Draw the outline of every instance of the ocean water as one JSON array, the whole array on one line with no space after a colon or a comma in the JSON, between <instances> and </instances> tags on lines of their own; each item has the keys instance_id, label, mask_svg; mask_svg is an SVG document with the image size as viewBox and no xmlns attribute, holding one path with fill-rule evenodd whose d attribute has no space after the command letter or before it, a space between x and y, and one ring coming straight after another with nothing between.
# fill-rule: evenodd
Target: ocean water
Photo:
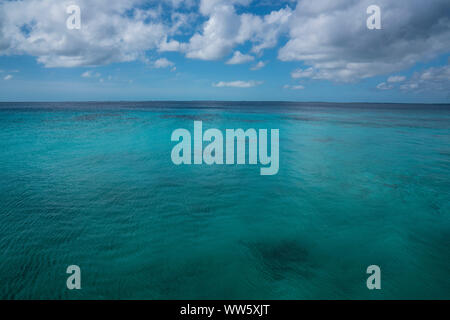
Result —
<instances>
[{"instance_id":1,"label":"ocean water","mask_svg":"<svg viewBox=\"0 0 450 320\"><path fill-rule=\"evenodd\" d=\"M178 102L119 103L0 103L0 298L7 299L397 299L450 299L450 105L398 105L366 104ZM204 128L280 129L280 169L276 176L260 176L260 165L173 165L170 155L175 143L170 141L172 131L178 128L193 130L193 120L202 120ZM66 268L74 264L81 267L81 290L68 290ZM381 290L367 290L368 265L378 265L381 269Z\"/></svg>"}]
</instances>

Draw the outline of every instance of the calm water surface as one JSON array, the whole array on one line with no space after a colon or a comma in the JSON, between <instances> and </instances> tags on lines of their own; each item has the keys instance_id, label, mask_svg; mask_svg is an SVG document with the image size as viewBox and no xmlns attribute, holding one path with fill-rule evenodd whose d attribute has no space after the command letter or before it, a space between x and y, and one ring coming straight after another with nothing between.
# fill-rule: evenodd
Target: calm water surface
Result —
<instances>
[{"instance_id":1,"label":"calm water surface","mask_svg":"<svg viewBox=\"0 0 450 320\"><path fill-rule=\"evenodd\" d=\"M143 298L148 299L310 299L450 298L450 105L293 104L272 102L262 103L175 102L131 103L1 103L0 111L0 298L15 299L117 299ZM193 120L202 120L204 128L280 129L280 170L276 176L260 176L260 166L175 166L171 160L171 132L179 127L193 130ZM82 272L82 290L67 291L65 269L72 264L80 265ZM382 291L369 291L366 287L366 268L373 264L380 265L382 273Z\"/></svg>"}]
</instances>

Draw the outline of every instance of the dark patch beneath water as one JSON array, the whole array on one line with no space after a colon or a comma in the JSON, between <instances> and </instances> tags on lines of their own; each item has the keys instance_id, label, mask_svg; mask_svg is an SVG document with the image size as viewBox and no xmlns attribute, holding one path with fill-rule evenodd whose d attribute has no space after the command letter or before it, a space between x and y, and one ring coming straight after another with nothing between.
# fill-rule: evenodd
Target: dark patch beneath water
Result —
<instances>
[{"instance_id":1,"label":"dark patch beneath water","mask_svg":"<svg viewBox=\"0 0 450 320\"><path fill-rule=\"evenodd\" d=\"M196 115L184 114L165 114L160 116L160 118L165 119L177 119L195 121L210 121L222 118L222 116L216 114L212 114L208 113L209 114L200 114ZM247 123L259 123L264 122L267 120L261 119L256 119L236 118L226 118L226 120L231 121L235 121Z\"/></svg>"},{"instance_id":2,"label":"dark patch beneath water","mask_svg":"<svg viewBox=\"0 0 450 320\"><path fill-rule=\"evenodd\" d=\"M212 120L215 116L216 115L208 114L189 115L183 114L164 114L166 115L161 115L160 118L165 119L177 119L195 121L208 121Z\"/></svg>"},{"instance_id":3,"label":"dark patch beneath water","mask_svg":"<svg viewBox=\"0 0 450 320\"><path fill-rule=\"evenodd\" d=\"M121 117L121 115L120 114L112 113L96 113L92 114L86 114L78 116L73 119L76 121L94 121L98 120L102 118Z\"/></svg>"},{"instance_id":4,"label":"dark patch beneath water","mask_svg":"<svg viewBox=\"0 0 450 320\"><path fill-rule=\"evenodd\" d=\"M327 137L323 138L316 138L312 140L323 143L327 143L335 141L336 140L330 137Z\"/></svg>"},{"instance_id":5,"label":"dark patch beneath water","mask_svg":"<svg viewBox=\"0 0 450 320\"><path fill-rule=\"evenodd\" d=\"M286 240L275 241L246 242L245 244L250 250L253 255L260 260L265 269L269 271L271 277L277 280L291 277L290 275L295 274L304 277L308 277L312 275L312 270L309 258L309 253L305 246L301 245L297 240L289 239L284 239Z\"/></svg>"},{"instance_id":6,"label":"dark patch beneath water","mask_svg":"<svg viewBox=\"0 0 450 320\"><path fill-rule=\"evenodd\" d=\"M236 118L232 118L228 120L235 121L236 121L248 123L258 123L265 122L265 120L261 119L242 119Z\"/></svg>"},{"instance_id":7,"label":"dark patch beneath water","mask_svg":"<svg viewBox=\"0 0 450 320\"><path fill-rule=\"evenodd\" d=\"M320 120L312 117L298 116L294 116L290 115L290 116L281 117L281 119L286 120L304 121L318 121Z\"/></svg>"}]
</instances>

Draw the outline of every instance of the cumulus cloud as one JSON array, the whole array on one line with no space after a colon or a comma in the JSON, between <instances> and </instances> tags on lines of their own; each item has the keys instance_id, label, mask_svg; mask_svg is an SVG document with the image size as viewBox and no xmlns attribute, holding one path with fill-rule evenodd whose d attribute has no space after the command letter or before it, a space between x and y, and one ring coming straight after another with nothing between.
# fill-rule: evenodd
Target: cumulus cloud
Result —
<instances>
[{"instance_id":1,"label":"cumulus cloud","mask_svg":"<svg viewBox=\"0 0 450 320\"><path fill-rule=\"evenodd\" d=\"M402 85L403 90L425 88L440 88L445 81L438 80L438 73L446 70L428 70L433 75L428 78L424 71L410 79L396 74L420 62L425 62L449 51L450 35L450 0L433 0L432 5L422 0L378 0L376 4L381 7L382 30L368 30L366 24L366 10L373 0L295 0L278 2L278 8L267 10L250 10L248 6L266 3L249 0L169 0L160 1L136 0L120 1L98 0L77 0L76 4L81 7L81 30L70 30L66 28L66 7L70 2L55 0L0 1L0 55L13 55L20 54L33 56L46 67L87 67L138 60L149 61L147 57L150 51L152 57L163 52L179 52L188 58L206 60L219 60L233 54L227 63L232 64L244 63L263 59L264 50L275 47L281 43L278 55L279 60L299 62L300 69L292 70L291 77L295 79L312 79L351 82L379 75L393 75L378 85L381 90ZM153 65L157 68L174 67L173 63L164 58L156 56ZM250 70L262 69L266 63L259 60ZM247 54L241 53L244 47Z\"/></svg>"},{"instance_id":2,"label":"cumulus cloud","mask_svg":"<svg viewBox=\"0 0 450 320\"><path fill-rule=\"evenodd\" d=\"M377 89L382 90L399 89L403 91L425 91L429 90L438 91L450 91L450 64L444 66L436 67L432 67L419 72L415 72L408 80L405 76L392 76L388 77L387 81L381 83L376 86Z\"/></svg>"},{"instance_id":3,"label":"cumulus cloud","mask_svg":"<svg viewBox=\"0 0 450 320\"><path fill-rule=\"evenodd\" d=\"M222 58L231 52L234 47L249 41L253 43L252 52L259 53L264 49L272 47L276 45L280 35L285 30L287 31L287 23L293 11L288 7L284 8L261 17L253 14L246 13L240 14L236 13L235 7L236 3L244 7L252 1L248 0L202 0L200 3L200 13L208 17L208 20L203 24L202 31L195 34L191 37L188 43L182 44L182 48L186 53L186 57L205 60L217 60Z\"/></svg>"},{"instance_id":4,"label":"cumulus cloud","mask_svg":"<svg viewBox=\"0 0 450 320\"><path fill-rule=\"evenodd\" d=\"M387 82L383 82L379 84L376 87L377 89L382 90L389 90L393 88L393 86L386 83Z\"/></svg>"},{"instance_id":5,"label":"cumulus cloud","mask_svg":"<svg viewBox=\"0 0 450 320\"><path fill-rule=\"evenodd\" d=\"M239 51L235 51L233 55L226 63L229 64L241 64L250 62L254 60L254 57L250 55L247 54L243 54Z\"/></svg>"},{"instance_id":6,"label":"cumulus cloud","mask_svg":"<svg viewBox=\"0 0 450 320\"><path fill-rule=\"evenodd\" d=\"M14 77L13 76L9 74L5 76L4 79L5 81L10 80Z\"/></svg>"},{"instance_id":7,"label":"cumulus cloud","mask_svg":"<svg viewBox=\"0 0 450 320\"><path fill-rule=\"evenodd\" d=\"M264 82L260 81L252 81L254 80L248 81L243 81L239 80L237 81L233 81L227 82L221 81L213 84L214 87L229 87L244 88L248 88L257 86L262 84Z\"/></svg>"},{"instance_id":8,"label":"cumulus cloud","mask_svg":"<svg viewBox=\"0 0 450 320\"><path fill-rule=\"evenodd\" d=\"M394 72L410 67L419 61L427 60L447 51L450 40L450 2L446 0L435 0L432 5L422 0L378 0L377 4L381 7L382 30L369 30L366 26L366 8L374 2L370 0L346 0L334 1L300 0L297 5L294 13L289 21L289 40L279 51L278 56L281 61L300 61L312 68L309 78L348 82Z\"/></svg>"},{"instance_id":9,"label":"cumulus cloud","mask_svg":"<svg viewBox=\"0 0 450 320\"><path fill-rule=\"evenodd\" d=\"M182 49L182 43L181 45L179 41L173 40L167 41L167 38L163 38L165 39L159 44L159 46L158 50L162 52L166 52L166 51L170 52L174 52L181 51Z\"/></svg>"},{"instance_id":10,"label":"cumulus cloud","mask_svg":"<svg viewBox=\"0 0 450 320\"><path fill-rule=\"evenodd\" d=\"M429 68L421 72L414 73L412 77L404 84L400 86L401 90L409 91L414 90L422 90L445 91L450 91L450 65L445 65L445 66Z\"/></svg>"},{"instance_id":11,"label":"cumulus cloud","mask_svg":"<svg viewBox=\"0 0 450 320\"><path fill-rule=\"evenodd\" d=\"M402 82L407 78L404 76L390 76L387 80L387 82L392 83Z\"/></svg>"},{"instance_id":12,"label":"cumulus cloud","mask_svg":"<svg viewBox=\"0 0 450 320\"><path fill-rule=\"evenodd\" d=\"M295 79L302 78L312 78L314 74L314 70L312 68L308 68L306 69L298 69L294 70L291 74L291 77Z\"/></svg>"},{"instance_id":13,"label":"cumulus cloud","mask_svg":"<svg viewBox=\"0 0 450 320\"><path fill-rule=\"evenodd\" d=\"M259 61L257 64L250 68L250 70L251 70L255 71L260 69L266 66L267 63L262 61Z\"/></svg>"},{"instance_id":14,"label":"cumulus cloud","mask_svg":"<svg viewBox=\"0 0 450 320\"><path fill-rule=\"evenodd\" d=\"M24 54L37 57L38 61L48 67L71 67L103 65L116 62L126 62L141 59L145 61L146 52L153 50L157 52L174 51L182 52L189 58L208 60L218 60L232 52L235 47L248 41L252 43L251 51L259 54L263 49L275 46L282 32L287 32L287 22L293 10L288 7L261 16L248 13L236 13L236 6L247 7L252 0L202 0L198 2L193 0L166 0L159 2L140 0L119 1L99 0L94 1L84 0L75 1L81 10L81 30L71 30L66 27L66 21L69 16L66 12L67 3L59 0L23 0L21 1L4 1L0 3L0 54ZM177 35L182 35L189 39L186 43L173 38Z\"/></svg>"},{"instance_id":15,"label":"cumulus cloud","mask_svg":"<svg viewBox=\"0 0 450 320\"><path fill-rule=\"evenodd\" d=\"M215 60L220 59L230 52L235 45L242 43L247 39L240 36L240 18L236 13L232 1L228 2L218 0L216 1L210 1L202 0L200 7L201 14L209 15L209 19L204 23L202 32L194 34L189 41L189 43L185 44L186 52L186 57L207 60Z\"/></svg>"},{"instance_id":16,"label":"cumulus cloud","mask_svg":"<svg viewBox=\"0 0 450 320\"><path fill-rule=\"evenodd\" d=\"M174 66L174 63L165 58L160 58L155 61L154 64L153 64L155 68L165 68Z\"/></svg>"},{"instance_id":17,"label":"cumulus cloud","mask_svg":"<svg viewBox=\"0 0 450 320\"><path fill-rule=\"evenodd\" d=\"M286 7L277 11L273 11L269 14L258 20L259 17L253 17L253 26L254 34L252 40L254 43L252 51L259 54L262 50L274 47L278 42L281 35L288 31L289 23L291 19L292 15L292 10L290 7Z\"/></svg>"},{"instance_id":18,"label":"cumulus cloud","mask_svg":"<svg viewBox=\"0 0 450 320\"><path fill-rule=\"evenodd\" d=\"M159 13L154 10L139 10L140 0L120 1L96 0L97 1L78 0L77 4L81 9L81 30L69 30L66 26L66 19L70 16L66 12L66 5L65 1L53 0L42 1L36 0L25 1L9 1L0 3L0 46L1 54L25 54L37 57L38 61L48 67L65 67L92 66L118 62L132 61L141 58L145 55L145 51L157 48L160 43L166 39L169 32L167 27L159 20Z\"/></svg>"}]
</instances>

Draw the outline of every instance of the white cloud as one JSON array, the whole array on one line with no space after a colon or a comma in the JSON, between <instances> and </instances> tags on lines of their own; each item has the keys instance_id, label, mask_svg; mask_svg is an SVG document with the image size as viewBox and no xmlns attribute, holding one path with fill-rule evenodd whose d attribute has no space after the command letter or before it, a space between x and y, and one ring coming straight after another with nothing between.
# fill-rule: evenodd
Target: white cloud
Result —
<instances>
[{"instance_id":1,"label":"white cloud","mask_svg":"<svg viewBox=\"0 0 450 320\"><path fill-rule=\"evenodd\" d=\"M227 82L221 81L212 85L215 87L229 87L244 88L248 88L257 86L262 84L264 82L260 81L252 81L254 80L248 81L243 81L237 80L239 81L233 81Z\"/></svg>"},{"instance_id":2,"label":"white cloud","mask_svg":"<svg viewBox=\"0 0 450 320\"><path fill-rule=\"evenodd\" d=\"M407 78L404 76L390 76L387 80L387 82L391 83L395 83L402 82Z\"/></svg>"},{"instance_id":3,"label":"white cloud","mask_svg":"<svg viewBox=\"0 0 450 320\"><path fill-rule=\"evenodd\" d=\"M298 90L303 90L306 88L302 85L285 85L284 87L285 89Z\"/></svg>"},{"instance_id":4,"label":"white cloud","mask_svg":"<svg viewBox=\"0 0 450 320\"><path fill-rule=\"evenodd\" d=\"M405 91L417 89L419 87L418 83L407 83L409 84L404 84L400 86L401 91L402 90L406 90Z\"/></svg>"},{"instance_id":5,"label":"white cloud","mask_svg":"<svg viewBox=\"0 0 450 320\"><path fill-rule=\"evenodd\" d=\"M239 32L240 23L239 16L236 14L233 6L229 4L220 4L213 8L209 8L208 1L202 1L201 9L202 12L210 14L210 18L204 23L202 33L196 33L185 46L187 51L186 57L205 60L216 60L221 58L230 52L234 46L240 42L236 39ZM206 4L207 8L202 9Z\"/></svg>"},{"instance_id":6,"label":"white cloud","mask_svg":"<svg viewBox=\"0 0 450 320\"><path fill-rule=\"evenodd\" d=\"M37 57L37 61L48 67L69 67L102 65L117 62L131 61L142 58L147 50L154 49L167 38L169 31L167 26L160 21L158 10L142 10L138 8L142 0L118 1L98 0L94 1L78 0L77 4L81 7L81 30L70 30L66 28L66 5L65 1L53 0L42 1L36 0L26 0L24 1L9 1L0 3L0 49L2 54L25 54Z\"/></svg>"},{"instance_id":7,"label":"white cloud","mask_svg":"<svg viewBox=\"0 0 450 320\"><path fill-rule=\"evenodd\" d=\"M88 78L97 78L101 76L101 74L97 72L89 71L85 71L87 72L82 73L81 77Z\"/></svg>"},{"instance_id":8,"label":"white cloud","mask_svg":"<svg viewBox=\"0 0 450 320\"><path fill-rule=\"evenodd\" d=\"M154 64L153 64L155 68L165 68L174 66L174 63L165 58L160 58L155 61Z\"/></svg>"},{"instance_id":9,"label":"white cloud","mask_svg":"<svg viewBox=\"0 0 450 320\"><path fill-rule=\"evenodd\" d=\"M9 74L5 76L4 79L5 81L10 80L14 77L13 76Z\"/></svg>"},{"instance_id":10,"label":"white cloud","mask_svg":"<svg viewBox=\"0 0 450 320\"><path fill-rule=\"evenodd\" d=\"M311 0L303 0L298 2L296 9L289 21L289 40L279 51L278 56L281 61L299 61L315 70L311 73L310 78L347 82L399 71L412 66L419 61L431 59L442 53L448 52L448 43L450 43L450 23L448 15L450 11L450 2L446 0L434 0L432 6L422 0L378 0L377 4L381 7L382 30L369 30L366 26L366 8L374 2L370 0L323 1Z\"/></svg>"},{"instance_id":11,"label":"white cloud","mask_svg":"<svg viewBox=\"0 0 450 320\"><path fill-rule=\"evenodd\" d=\"M204 15L209 15L215 11L218 7L225 5L233 5L237 4L245 6L250 4L251 0L201 0L200 3L200 8L199 6L200 12Z\"/></svg>"},{"instance_id":12,"label":"white cloud","mask_svg":"<svg viewBox=\"0 0 450 320\"><path fill-rule=\"evenodd\" d=\"M313 68L309 68L307 69L298 69L294 70L291 74L291 77L295 79L302 78L312 78L315 72L314 72Z\"/></svg>"},{"instance_id":13,"label":"white cloud","mask_svg":"<svg viewBox=\"0 0 450 320\"><path fill-rule=\"evenodd\" d=\"M276 11L273 11L269 14L265 16L261 19L261 22L257 22L258 21L257 17L252 19L256 22L253 27L254 36L251 38L254 45L252 51L259 54L262 50L276 46L281 35L289 30L288 28L290 20L292 17L292 10L288 7Z\"/></svg>"},{"instance_id":14,"label":"white cloud","mask_svg":"<svg viewBox=\"0 0 450 320\"><path fill-rule=\"evenodd\" d=\"M239 51L235 51L232 57L225 63L230 64L241 64L250 62L254 60L254 57L250 55L246 54L243 54Z\"/></svg>"},{"instance_id":15,"label":"white cloud","mask_svg":"<svg viewBox=\"0 0 450 320\"><path fill-rule=\"evenodd\" d=\"M377 89L382 90L389 90L393 88L393 86L391 85L389 85L385 82L383 82L379 84L376 87Z\"/></svg>"},{"instance_id":16,"label":"white cloud","mask_svg":"<svg viewBox=\"0 0 450 320\"><path fill-rule=\"evenodd\" d=\"M259 61L257 64L250 68L250 70L251 70L255 71L260 69L266 66L267 63L262 61Z\"/></svg>"},{"instance_id":17,"label":"white cloud","mask_svg":"<svg viewBox=\"0 0 450 320\"><path fill-rule=\"evenodd\" d=\"M0 2L0 54L23 54L36 57L38 61L48 67L72 67L104 65L116 62L125 62L146 59L147 52L152 50L156 52L174 51L183 52L189 58L208 60L220 59L232 52L236 46L249 41L253 44L251 51L259 54L263 49L275 46L282 31L287 32L287 22L292 11L289 7L261 16L236 12L235 5L248 6L252 0L201 0L198 8L195 0L166 0L162 3L150 2L139 0L119 1L99 0L93 1L79 0L75 3L81 7L81 30L70 30L66 28L66 7L67 3L59 0L24 0ZM189 42L181 42L172 38L176 35L188 36ZM206 18L202 25L197 24Z\"/></svg>"},{"instance_id":18,"label":"white cloud","mask_svg":"<svg viewBox=\"0 0 450 320\"><path fill-rule=\"evenodd\" d=\"M206 60L217 60L222 58L231 52L235 46L251 41L253 45L252 51L259 54L263 49L274 47L283 31L287 31L288 22L291 15L292 11L289 7L272 12L267 15L262 17L247 13L237 14L234 5L239 4L243 6L247 5L252 1L248 0L202 0L200 6L200 12L209 18L202 26L202 31L195 34L191 37L188 43L181 44L181 50L185 51L188 58L192 58Z\"/></svg>"},{"instance_id":19,"label":"white cloud","mask_svg":"<svg viewBox=\"0 0 450 320\"><path fill-rule=\"evenodd\" d=\"M295 0L278 2L279 8L263 14L250 13L247 6L255 3L250 0L173 0L155 1L135 0L121 1L99 0L76 0L81 9L82 21L80 30L67 30L66 25L66 2L58 0L0 1L0 55L12 55L21 54L33 56L46 67L86 67L138 60L149 61L146 56L168 51L182 53L188 58L207 60L218 60L234 53L227 63L242 63L262 59L263 50L275 47L280 40L287 39L278 52L278 58L283 61L298 61L302 68L293 71L291 75L294 79L315 79L348 82L380 75L395 74L420 62L427 61L443 53L448 53L450 40L450 0L433 0L433 6L422 0L378 0L377 4L382 8L382 30L368 30L366 26L366 9L373 0L298 0L295 8ZM437 80L425 79L428 75L424 72L420 78L410 79L420 88L438 88ZM405 89L413 85L404 76L390 76L385 82L387 87L402 82ZM174 67L172 62L164 58L155 57L154 67ZM250 69L257 70L265 66L265 62L260 61ZM249 54L241 54L242 47L249 47ZM433 87L426 85L426 81L434 83Z\"/></svg>"},{"instance_id":20,"label":"white cloud","mask_svg":"<svg viewBox=\"0 0 450 320\"><path fill-rule=\"evenodd\" d=\"M416 90L425 90L442 91L446 91L450 92L450 65L444 65L446 66L435 67L429 68L421 72L414 73L412 77L404 84L400 86L400 89L405 91Z\"/></svg>"},{"instance_id":21,"label":"white cloud","mask_svg":"<svg viewBox=\"0 0 450 320\"><path fill-rule=\"evenodd\" d=\"M162 52L173 52L180 51L182 50L182 46L178 41L174 40L167 41L167 38L165 38L159 45L159 46L158 50Z\"/></svg>"}]
</instances>

